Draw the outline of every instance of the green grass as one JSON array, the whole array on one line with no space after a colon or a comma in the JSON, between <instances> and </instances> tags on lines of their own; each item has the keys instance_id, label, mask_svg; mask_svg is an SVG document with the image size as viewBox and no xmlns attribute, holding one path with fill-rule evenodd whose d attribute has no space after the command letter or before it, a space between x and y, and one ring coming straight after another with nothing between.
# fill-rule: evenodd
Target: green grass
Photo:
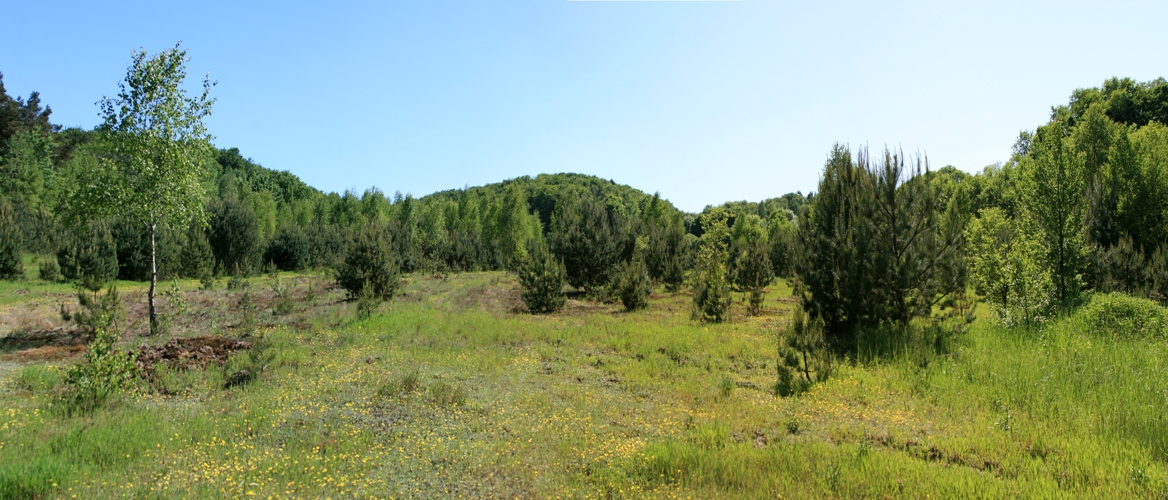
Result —
<instances>
[{"instance_id":1,"label":"green grass","mask_svg":"<svg viewBox=\"0 0 1168 500\"><path fill-rule=\"evenodd\" d=\"M0 497L157 498L314 497L525 497L966 498L1159 498L1168 493L1168 348L1162 338L1098 335L1073 316L1036 331L1005 330L980 319L948 354L923 362L910 355L858 364L841 364L832 379L794 398L776 398L769 390L775 379L775 333L793 304L785 284L772 286L764 317L744 318L739 296L733 323L712 326L690 322L688 295L655 294L648 310L626 314L619 305L573 302L560 314L532 316L510 312L516 298L514 279L500 273L470 273L440 279L412 275L402 295L359 322L353 304L322 299L319 308L295 312L301 319L265 326L273 355L256 381L224 390L225 377L248 361L244 352L226 366L197 370L161 370L167 397L144 385L89 416L66 418L52 411L61 369L32 364L10 372L0 387Z\"/></svg>"}]
</instances>

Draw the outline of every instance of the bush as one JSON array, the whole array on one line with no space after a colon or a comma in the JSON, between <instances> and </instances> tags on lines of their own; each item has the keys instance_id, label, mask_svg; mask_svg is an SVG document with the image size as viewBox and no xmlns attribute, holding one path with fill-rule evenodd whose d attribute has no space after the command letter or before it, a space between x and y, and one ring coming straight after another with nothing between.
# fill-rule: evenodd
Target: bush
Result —
<instances>
[{"instance_id":1,"label":"bush","mask_svg":"<svg viewBox=\"0 0 1168 500\"><path fill-rule=\"evenodd\" d=\"M11 280L24 279L24 270L22 258L23 238L14 210L11 205L6 202L0 202L0 279Z\"/></svg>"},{"instance_id":2,"label":"bush","mask_svg":"<svg viewBox=\"0 0 1168 500\"><path fill-rule=\"evenodd\" d=\"M348 292L351 299L359 298L367 283L372 289L373 296L382 300L390 300L400 287L399 264L392 252L388 236L373 226L368 226L349 250L344 262L337 271L337 283Z\"/></svg>"},{"instance_id":3,"label":"bush","mask_svg":"<svg viewBox=\"0 0 1168 500\"><path fill-rule=\"evenodd\" d=\"M730 285L727 276L726 262L728 253L727 246L729 232L726 222L727 214L719 208L702 216L701 222L706 231L702 237L701 245L698 250L697 265L694 271L693 318L711 322L721 322L727 319L731 302Z\"/></svg>"},{"instance_id":4,"label":"bush","mask_svg":"<svg viewBox=\"0 0 1168 500\"><path fill-rule=\"evenodd\" d=\"M1168 337L1168 310L1150 300L1132 297L1121 293L1094 294L1087 303L1074 313L1069 320L1077 325L1077 330L1108 338L1147 338L1160 339Z\"/></svg>"},{"instance_id":5,"label":"bush","mask_svg":"<svg viewBox=\"0 0 1168 500\"><path fill-rule=\"evenodd\" d=\"M537 245L531 253L521 264L518 271L519 280L522 288L521 297L530 312L535 313L551 313L562 309L566 301L563 291L566 280L566 272L563 264L541 245Z\"/></svg>"},{"instance_id":6,"label":"bush","mask_svg":"<svg viewBox=\"0 0 1168 500\"><path fill-rule=\"evenodd\" d=\"M647 266L642 259L636 258L631 262L622 264L617 274L618 281L616 291L627 312L646 308L649 304L648 298L652 290L652 283Z\"/></svg>"},{"instance_id":7,"label":"bush","mask_svg":"<svg viewBox=\"0 0 1168 500\"><path fill-rule=\"evenodd\" d=\"M308 239L298 227L284 227L270 240L264 253L263 260L272 263L282 271L296 271L307 267L309 257L310 245Z\"/></svg>"},{"instance_id":8,"label":"bush","mask_svg":"<svg viewBox=\"0 0 1168 500\"><path fill-rule=\"evenodd\" d=\"M47 260L41 262L38 271L38 278L44 281L53 282L60 281L61 277L60 268L55 257L52 257Z\"/></svg>"},{"instance_id":9,"label":"bush","mask_svg":"<svg viewBox=\"0 0 1168 500\"><path fill-rule=\"evenodd\" d=\"M104 224L91 224L69 244L58 250L57 257L64 278L73 281L79 286L91 291L96 291L118 276L118 265L116 247L112 235Z\"/></svg>"},{"instance_id":10,"label":"bush","mask_svg":"<svg viewBox=\"0 0 1168 500\"><path fill-rule=\"evenodd\" d=\"M179 254L179 271L182 276L201 280L214 275L215 258L206 234L203 228L197 224L193 224L187 229L186 242Z\"/></svg>"},{"instance_id":11,"label":"bush","mask_svg":"<svg viewBox=\"0 0 1168 500\"><path fill-rule=\"evenodd\" d=\"M210 214L210 229L207 236L211 248L216 260L219 271L225 273L229 272L250 275L256 266L260 251L260 232L256 215L248 206L235 200L215 200L208 207Z\"/></svg>"},{"instance_id":12,"label":"bush","mask_svg":"<svg viewBox=\"0 0 1168 500\"><path fill-rule=\"evenodd\" d=\"M822 320L809 321L802 308L796 308L790 327L779 337L778 356L778 378L775 388L776 394L784 397L801 393L817 382L826 381L830 376L834 367L830 351L827 348Z\"/></svg>"},{"instance_id":13,"label":"bush","mask_svg":"<svg viewBox=\"0 0 1168 500\"><path fill-rule=\"evenodd\" d=\"M136 373L136 357L133 353L116 351L113 346L120 338L116 320L119 316L120 306L116 289L111 288L100 301L87 304L84 293L79 295L90 312L78 320L93 329L94 339L87 351L82 362L73 366L68 370L65 380L70 389L62 401L64 413L68 415L89 413L104 404L107 399L129 385Z\"/></svg>"}]
</instances>

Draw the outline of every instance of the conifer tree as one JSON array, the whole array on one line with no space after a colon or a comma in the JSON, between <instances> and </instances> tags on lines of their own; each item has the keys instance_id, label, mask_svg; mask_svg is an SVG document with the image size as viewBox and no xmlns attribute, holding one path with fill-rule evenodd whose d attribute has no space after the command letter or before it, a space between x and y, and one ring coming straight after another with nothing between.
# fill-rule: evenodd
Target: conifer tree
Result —
<instances>
[{"instance_id":1,"label":"conifer tree","mask_svg":"<svg viewBox=\"0 0 1168 500\"><path fill-rule=\"evenodd\" d=\"M693 308L691 316L696 320L711 322L722 322L728 319L731 300L731 290L726 263L728 259L728 249L730 234L727 224L728 214L722 209L718 208L701 215L701 223L706 232L702 235L693 277Z\"/></svg>"},{"instance_id":2,"label":"conifer tree","mask_svg":"<svg viewBox=\"0 0 1168 500\"><path fill-rule=\"evenodd\" d=\"M566 273L563 265L547 248L546 243L542 243L542 239L533 240L532 250L523 258L518 270L519 279L522 288L521 297L530 312L535 313L551 313L562 309L566 301L563 291L566 280Z\"/></svg>"},{"instance_id":3,"label":"conifer tree","mask_svg":"<svg viewBox=\"0 0 1168 500\"><path fill-rule=\"evenodd\" d=\"M0 279L9 280L23 279L24 273L22 252L23 248L23 236L12 205L6 200L0 199Z\"/></svg>"}]
</instances>

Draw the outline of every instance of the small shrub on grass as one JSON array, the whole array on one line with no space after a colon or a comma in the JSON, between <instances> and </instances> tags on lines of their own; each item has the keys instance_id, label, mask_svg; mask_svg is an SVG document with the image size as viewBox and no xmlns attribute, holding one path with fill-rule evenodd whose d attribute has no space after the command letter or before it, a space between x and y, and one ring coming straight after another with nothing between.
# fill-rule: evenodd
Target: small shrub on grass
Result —
<instances>
[{"instance_id":1,"label":"small shrub on grass","mask_svg":"<svg viewBox=\"0 0 1168 500\"><path fill-rule=\"evenodd\" d=\"M278 274L272 281L270 285L274 298L272 311L273 315L280 316L291 314L295 308L295 303L291 295L290 287L282 286Z\"/></svg>"},{"instance_id":2,"label":"small shrub on grass","mask_svg":"<svg viewBox=\"0 0 1168 500\"><path fill-rule=\"evenodd\" d=\"M240 312L241 319L239 325L241 336L246 337L252 336L256 330L256 306L249 288L245 287L236 305L237 310Z\"/></svg>"},{"instance_id":3,"label":"small shrub on grass","mask_svg":"<svg viewBox=\"0 0 1168 500\"><path fill-rule=\"evenodd\" d=\"M809 321L805 313L801 308L796 308L790 328L780 336L779 341L777 370L778 380L775 386L776 394L784 397L801 393L808 389L813 383L825 381L830 377L834 367L830 351L827 348L822 322L818 321Z\"/></svg>"},{"instance_id":4,"label":"small shrub on grass","mask_svg":"<svg viewBox=\"0 0 1168 500\"><path fill-rule=\"evenodd\" d=\"M361 320L367 319L372 316L380 305L382 301L376 294L373 287L367 282L358 295L356 304L357 318Z\"/></svg>"},{"instance_id":5,"label":"small shrub on grass","mask_svg":"<svg viewBox=\"0 0 1168 500\"><path fill-rule=\"evenodd\" d=\"M233 275L229 277L226 286L227 290L231 291L243 289L247 287L248 283L246 279L238 275Z\"/></svg>"},{"instance_id":6,"label":"small shrub on grass","mask_svg":"<svg viewBox=\"0 0 1168 500\"><path fill-rule=\"evenodd\" d=\"M91 224L82 234L73 239L72 243L62 246L57 253L57 258L63 277L74 282L80 287L93 291L97 291L117 276L118 272L117 247L108 228L101 224Z\"/></svg>"},{"instance_id":7,"label":"small shrub on grass","mask_svg":"<svg viewBox=\"0 0 1168 500\"><path fill-rule=\"evenodd\" d=\"M47 260L41 262L38 271L38 276L40 280L51 282L56 282L61 280L61 275L60 268L55 257L52 257Z\"/></svg>"},{"instance_id":8,"label":"small shrub on grass","mask_svg":"<svg viewBox=\"0 0 1168 500\"><path fill-rule=\"evenodd\" d=\"M214 289L215 285L215 278L213 273L207 270L199 277L200 285L202 290L210 291Z\"/></svg>"},{"instance_id":9,"label":"small shrub on grass","mask_svg":"<svg viewBox=\"0 0 1168 500\"><path fill-rule=\"evenodd\" d=\"M349 250L344 262L337 271L337 284L348 291L350 298L357 299L368 283L371 294L383 300L391 300L400 286L399 264L392 252L392 247L386 232L371 225L365 229Z\"/></svg>"},{"instance_id":10,"label":"small shrub on grass","mask_svg":"<svg viewBox=\"0 0 1168 500\"><path fill-rule=\"evenodd\" d=\"M115 351L114 346L119 336L117 330L111 327L113 321L108 321L105 326L98 327L95 332L95 338L86 353L82 362L73 366L68 370L65 380L70 389L62 401L62 408L65 414L69 415L89 413L103 405L109 398L129 385L136 373L136 357L133 353Z\"/></svg>"},{"instance_id":11,"label":"small shrub on grass","mask_svg":"<svg viewBox=\"0 0 1168 500\"><path fill-rule=\"evenodd\" d=\"M727 214L721 210L702 215L701 222L706 231L702 238L693 275L693 307L691 317L695 320L719 323L728 319L730 306L732 298L726 265L727 255L727 243L729 232L726 222Z\"/></svg>"},{"instance_id":12,"label":"small shrub on grass","mask_svg":"<svg viewBox=\"0 0 1168 500\"><path fill-rule=\"evenodd\" d=\"M407 396L418 391L421 387L420 377L417 371L413 371L402 376L400 379L382 384L377 391L378 397L398 397Z\"/></svg>"},{"instance_id":13,"label":"small shrub on grass","mask_svg":"<svg viewBox=\"0 0 1168 500\"><path fill-rule=\"evenodd\" d=\"M61 310L61 318L66 321L73 321L88 332L94 332L98 329L112 326L116 328L119 320L125 316L116 286L110 286L104 295L94 291L88 293L84 290L78 291L78 299L82 309L71 312L62 305Z\"/></svg>"},{"instance_id":14,"label":"small shrub on grass","mask_svg":"<svg viewBox=\"0 0 1168 500\"><path fill-rule=\"evenodd\" d=\"M444 381L441 381L431 386L429 391L432 402L437 405L442 406L461 406L465 405L467 397L467 392L462 386L449 384Z\"/></svg>"},{"instance_id":15,"label":"small shrub on grass","mask_svg":"<svg viewBox=\"0 0 1168 500\"><path fill-rule=\"evenodd\" d=\"M724 398L729 397L732 393L735 387L735 381L730 377L724 375L721 380L719 385L719 389L720 395Z\"/></svg>"},{"instance_id":16,"label":"small shrub on grass","mask_svg":"<svg viewBox=\"0 0 1168 500\"><path fill-rule=\"evenodd\" d=\"M541 245L537 245L530 255L521 263L518 272L520 283L522 288L521 297L530 312L535 313L551 313L562 309L566 301L563 291L566 280L566 272L562 262L557 259Z\"/></svg>"},{"instance_id":17,"label":"small shrub on grass","mask_svg":"<svg viewBox=\"0 0 1168 500\"><path fill-rule=\"evenodd\" d=\"M1147 299L1137 298L1118 293L1098 294L1091 297L1088 303L1071 316L1070 321L1078 326L1079 331L1110 338L1145 338L1158 339L1168 337L1168 310Z\"/></svg>"},{"instance_id":18,"label":"small shrub on grass","mask_svg":"<svg viewBox=\"0 0 1168 500\"><path fill-rule=\"evenodd\" d=\"M224 389L246 385L256 380L263 373L276 357L276 353L271 344L270 332L265 334L253 336L252 345L243 355L232 358L232 362L224 365Z\"/></svg>"},{"instance_id":19,"label":"small shrub on grass","mask_svg":"<svg viewBox=\"0 0 1168 500\"><path fill-rule=\"evenodd\" d=\"M627 311L632 311L647 308L649 304L648 298L652 290L652 283L647 266L641 258L634 258L631 262L622 264L616 275L618 281L615 287L622 303Z\"/></svg>"}]
</instances>

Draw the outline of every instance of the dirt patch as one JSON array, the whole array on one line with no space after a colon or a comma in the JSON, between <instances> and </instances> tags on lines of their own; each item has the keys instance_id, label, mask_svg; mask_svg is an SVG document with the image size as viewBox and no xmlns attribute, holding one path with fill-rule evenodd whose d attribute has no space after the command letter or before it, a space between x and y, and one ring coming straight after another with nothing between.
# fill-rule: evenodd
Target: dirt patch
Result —
<instances>
[{"instance_id":1,"label":"dirt patch","mask_svg":"<svg viewBox=\"0 0 1168 500\"><path fill-rule=\"evenodd\" d=\"M0 337L0 350L24 350L47 346L79 346L89 343L93 338L92 334L75 328L67 329L63 327L27 332L14 332L4 337Z\"/></svg>"},{"instance_id":2,"label":"dirt patch","mask_svg":"<svg viewBox=\"0 0 1168 500\"><path fill-rule=\"evenodd\" d=\"M250 349L253 344L249 342L217 336L204 336L187 338L172 339L161 346L141 346L138 352L137 365L142 374L150 379L154 374L154 366L161 362L168 362L175 366L186 368L193 367L204 367L208 364L222 364L234 352L245 349Z\"/></svg>"},{"instance_id":3,"label":"dirt patch","mask_svg":"<svg viewBox=\"0 0 1168 500\"><path fill-rule=\"evenodd\" d=\"M52 361L76 357L82 354L86 350L86 346L82 344L74 344L72 345L48 345L40 347L22 350L0 357L1 359L23 363Z\"/></svg>"}]
</instances>

